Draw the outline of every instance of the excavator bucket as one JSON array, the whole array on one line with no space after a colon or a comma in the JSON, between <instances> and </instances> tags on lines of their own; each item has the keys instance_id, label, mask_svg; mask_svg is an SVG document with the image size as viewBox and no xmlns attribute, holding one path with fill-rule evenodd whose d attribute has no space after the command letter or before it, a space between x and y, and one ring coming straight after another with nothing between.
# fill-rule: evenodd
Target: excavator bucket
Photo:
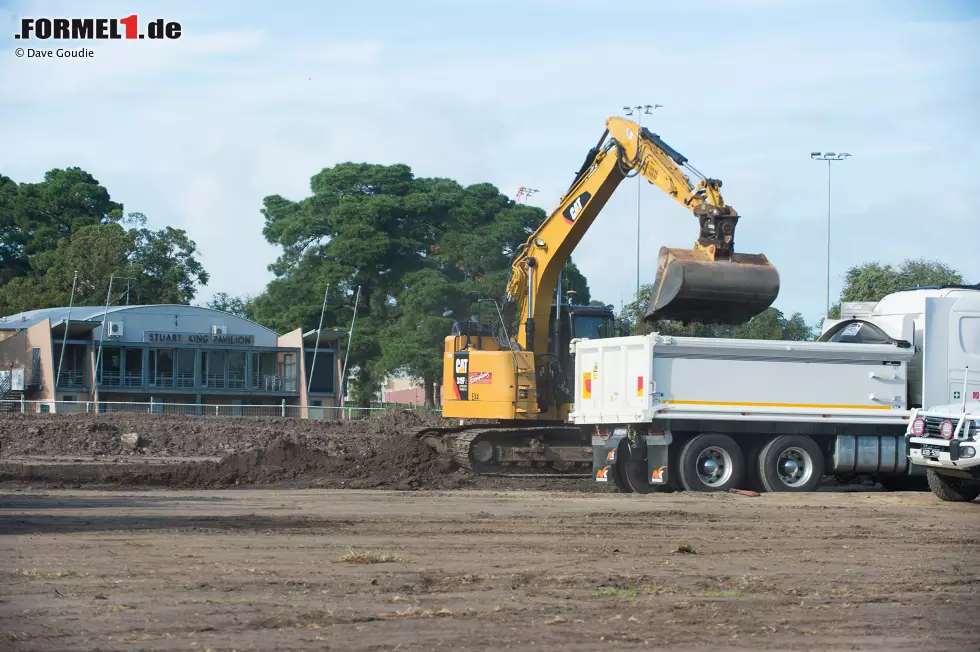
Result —
<instances>
[{"instance_id":1,"label":"excavator bucket","mask_svg":"<svg viewBox=\"0 0 980 652\"><path fill-rule=\"evenodd\" d=\"M707 254L696 250L672 249L662 247L659 252L658 271L645 319L649 321L664 320L691 322L736 324L744 322L767 309L777 297L779 289L779 275L775 268L763 254L735 254L732 261L710 259Z\"/></svg>"}]
</instances>

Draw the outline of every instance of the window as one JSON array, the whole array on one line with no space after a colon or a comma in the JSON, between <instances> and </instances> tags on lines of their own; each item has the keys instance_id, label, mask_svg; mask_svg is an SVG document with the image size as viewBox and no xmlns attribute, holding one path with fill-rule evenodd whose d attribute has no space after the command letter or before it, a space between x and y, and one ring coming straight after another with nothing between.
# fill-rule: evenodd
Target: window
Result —
<instances>
[{"instance_id":1,"label":"window","mask_svg":"<svg viewBox=\"0 0 980 652\"><path fill-rule=\"evenodd\" d=\"M194 386L196 352L191 349L178 349L176 352L176 365L177 369L176 376L176 387L181 388L193 388Z\"/></svg>"},{"instance_id":2,"label":"window","mask_svg":"<svg viewBox=\"0 0 980 652\"><path fill-rule=\"evenodd\" d=\"M125 374L123 380L123 384L127 386L136 387L142 386L142 365L143 353L142 349L126 349L125 354Z\"/></svg>"},{"instance_id":3,"label":"window","mask_svg":"<svg viewBox=\"0 0 980 652\"><path fill-rule=\"evenodd\" d=\"M228 386L226 368L228 356L228 351L212 350L202 352L202 374L205 386L210 388L223 389Z\"/></svg>"},{"instance_id":4,"label":"window","mask_svg":"<svg viewBox=\"0 0 980 652\"><path fill-rule=\"evenodd\" d=\"M228 365L228 387L235 389L244 389L246 386L246 353L243 351L229 351L227 355Z\"/></svg>"},{"instance_id":5,"label":"window","mask_svg":"<svg viewBox=\"0 0 980 652\"><path fill-rule=\"evenodd\" d=\"M333 393L335 389L336 363L333 351L319 350L316 354L315 365L313 351L307 351L304 357L305 367L311 393Z\"/></svg>"},{"instance_id":6,"label":"window","mask_svg":"<svg viewBox=\"0 0 980 652\"><path fill-rule=\"evenodd\" d=\"M174 387L174 349L161 349L159 350L151 350L149 356L149 385L156 387Z\"/></svg>"},{"instance_id":7,"label":"window","mask_svg":"<svg viewBox=\"0 0 980 652\"><path fill-rule=\"evenodd\" d=\"M282 356L283 375L282 384L284 390L292 392L296 390L296 353L287 353Z\"/></svg>"},{"instance_id":8,"label":"window","mask_svg":"<svg viewBox=\"0 0 980 652\"><path fill-rule=\"evenodd\" d=\"M102 353L101 374L101 380L100 384L104 386L121 386L122 382L122 371L121 366L122 354L121 349L115 348L104 348Z\"/></svg>"}]
</instances>

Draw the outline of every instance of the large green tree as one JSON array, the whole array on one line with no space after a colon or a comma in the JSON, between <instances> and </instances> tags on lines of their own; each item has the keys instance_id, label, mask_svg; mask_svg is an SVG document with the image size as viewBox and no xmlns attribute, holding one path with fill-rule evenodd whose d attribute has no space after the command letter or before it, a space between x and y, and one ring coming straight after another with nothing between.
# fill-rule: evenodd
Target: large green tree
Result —
<instances>
[{"instance_id":1,"label":"large green tree","mask_svg":"<svg viewBox=\"0 0 980 652\"><path fill-rule=\"evenodd\" d=\"M111 200L108 191L88 173L78 168L49 171L41 183L18 185L9 178L0 177L0 314L69 304L75 271L78 279L74 301L75 305L97 305L105 302L111 276L116 276L111 301L127 300L131 303L189 303L196 293L198 285L207 283L208 275L198 260L196 245L183 230L167 227L158 231L146 228L146 217L140 213L123 214L123 206Z\"/></svg>"},{"instance_id":2,"label":"large green tree","mask_svg":"<svg viewBox=\"0 0 980 652\"><path fill-rule=\"evenodd\" d=\"M82 228L107 224L123 220L123 206L111 200L108 190L90 174L77 167L47 171L41 183L17 183L0 173L0 284L30 272L30 260L37 254L55 250L65 238L70 238Z\"/></svg>"},{"instance_id":3,"label":"large green tree","mask_svg":"<svg viewBox=\"0 0 980 652\"><path fill-rule=\"evenodd\" d=\"M356 370L353 392L361 404L370 401L381 377L376 362L381 357L383 330L399 317L398 298L413 273L425 267L423 260L432 249L461 188L456 183L445 179L416 179L407 165L382 166L363 163L345 163L323 170L311 179L312 196L295 203L275 194L264 199L265 237L284 249L271 269L276 275L264 294L254 300L257 320L282 331L297 327L316 328L324 291L329 286L334 297L324 325L348 323L357 291L360 287L355 331L351 344L352 369Z\"/></svg>"},{"instance_id":4,"label":"large green tree","mask_svg":"<svg viewBox=\"0 0 980 652\"><path fill-rule=\"evenodd\" d=\"M901 290L917 287L956 284L964 283L962 274L941 261L921 259L905 259L898 268L876 262L870 262L851 267L846 274L840 300L845 302L878 301L887 295ZM830 318L839 318L841 305L839 301L830 310Z\"/></svg>"},{"instance_id":5,"label":"large green tree","mask_svg":"<svg viewBox=\"0 0 980 652\"><path fill-rule=\"evenodd\" d=\"M546 215L541 209L516 203L487 182L464 187L449 179L415 177L407 166L346 163L322 170L311 181L312 196L295 202L276 195L264 198L265 237L283 250L270 269L277 276L254 302L255 320L281 331L317 327L325 288L330 287L325 326L348 329L357 288L361 290L351 348L352 394L363 404L370 400L382 376L402 371L423 380L427 403L433 403L441 380L443 345L454 320L467 319L473 310L485 322L499 322L495 307L489 302L470 303L474 296L503 300L515 253ZM575 289L577 302L589 302L588 283L573 263L568 263L564 290ZM513 310L506 321L513 326Z\"/></svg>"}]
</instances>

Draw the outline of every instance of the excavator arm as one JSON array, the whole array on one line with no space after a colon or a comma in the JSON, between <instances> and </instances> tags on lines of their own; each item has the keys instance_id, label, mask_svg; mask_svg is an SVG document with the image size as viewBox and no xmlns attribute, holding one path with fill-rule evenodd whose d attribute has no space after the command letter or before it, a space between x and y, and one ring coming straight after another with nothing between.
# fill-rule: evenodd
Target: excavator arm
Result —
<instances>
[{"instance_id":1,"label":"excavator arm","mask_svg":"<svg viewBox=\"0 0 980 652\"><path fill-rule=\"evenodd\" d=\"M538 227L514 257L508 295L516 303L521 320L517 336L518 345L537 356L546 355L551 301L561 269L623 178L639 174L693 212L700 224L700 234L692 250L660 248L657 276L646 319L740 323L768 308L778 293L779 283L777 272L764 256L734 253L734 234L739 215L722 201L721 181L704 177L683 156L664 142L659 136L629 120L611 117L598 144L592 149L559 205ZM678 166L684 166L700 178L694 186Z\"/></svg>"}]
</instances>

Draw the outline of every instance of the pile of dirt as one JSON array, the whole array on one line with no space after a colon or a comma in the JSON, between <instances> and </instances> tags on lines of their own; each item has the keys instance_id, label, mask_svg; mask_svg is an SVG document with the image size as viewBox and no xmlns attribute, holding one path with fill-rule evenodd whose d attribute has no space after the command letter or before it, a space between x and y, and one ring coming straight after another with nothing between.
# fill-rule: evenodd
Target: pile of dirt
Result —
<instances>
[{"instance_id":1,"label":"pile of dirt","mask_svg":"<svg viewBox=\"0 0 980 652\"><path fill-rule=\"evenodd\" d=\"M389 409L369 419L350 421L326 421L273 418L234 418L123 414L101 415L7 415L0 417L0 482L88 485L164 486L176 488L218 488L283 484L331 488L414 490L422 489L485 488L584 488L595 483L551 478L508 479L478 476L458 467L450 454L433 451L418 434L426 428L459 425L433 412ZM204 461L189 461L185 458L211 458Z\"/></svg>"},{"instance_id":2,"label":"pile of dirt","mask_svg":"<svg viewBox=\"0 0 980 652\"><path fill-rule=\"evenodd\" d=\"M290 418L202 417L175 415L101 414L0 415L0 454L4 457L45 456L111 456L130 455L188 457L218 457L265 447L274 439L284 437L314 449L327 450L360 445L377 437L411 433L423 428L454 424L432 411L388 409L369 419L348 421L303 420ZM123 437L128 434L137 434L139 445L134 451Z\"/></svg>"}]
</instances>

